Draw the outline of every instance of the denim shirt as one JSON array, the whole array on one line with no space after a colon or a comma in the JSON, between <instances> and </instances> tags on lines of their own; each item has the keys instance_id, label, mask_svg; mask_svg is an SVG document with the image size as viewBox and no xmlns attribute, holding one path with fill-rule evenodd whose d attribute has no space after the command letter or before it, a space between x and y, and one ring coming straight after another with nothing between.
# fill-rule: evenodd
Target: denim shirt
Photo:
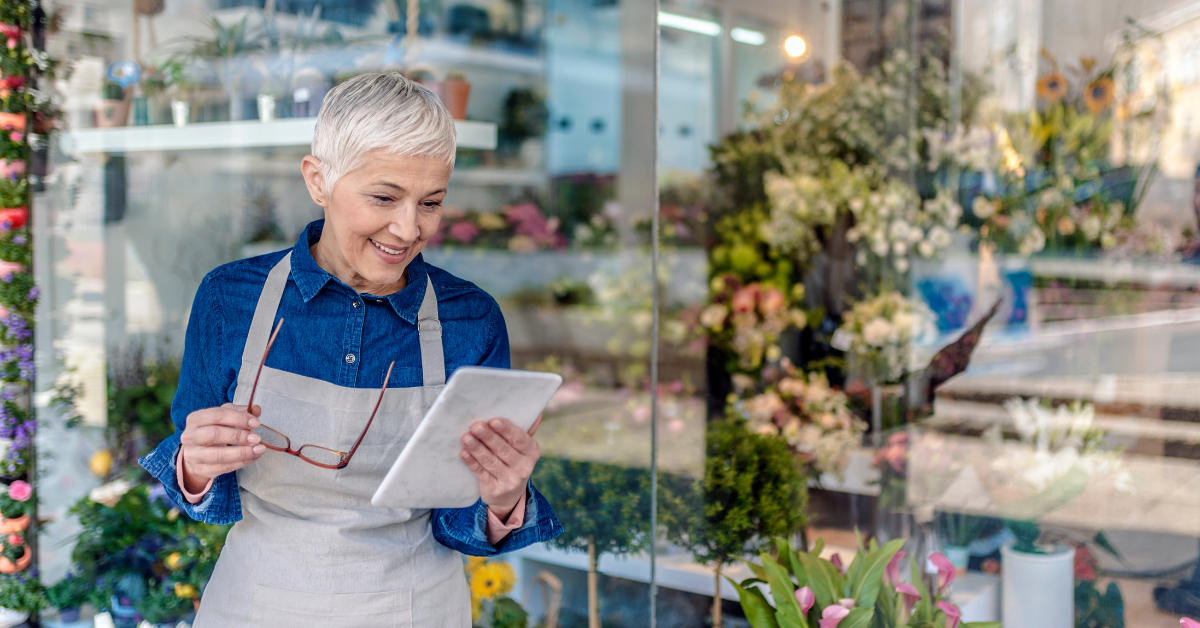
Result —
<instances>
[{"instance_id":1,"label":"denim shirt","mask_svg":"<svg viewBox=\"0 0 1200 628\"><path fill-rule=\"evenodd\" d=\"M384 297L361 294L318 266L308 247L320 240L324 220L311 222L292 250L292 271L277 312L287 320L268 357L271 367L347 387L378 388L390 361L397 360L388 387L421 387L423 382L416 318L429 277L437 295L447 379L457 367L471 365L510 368L507 330L497 302L475 285L425 263L420 254L408 265L408 284L400 291ZM209 273L199 285L188 322L179 385L170 412L177 431L138 462L163 485L174 502L194 520L225 525L243 518L236 473L218 476L199 504L192 505L184 498L177 483L176 463L187 416L197 410L220 406L233 401L245 339L269 271L288 251L281 251L223 265ZM431 519L434 538L447 547L468 555L489 556L512 551L560 536L562 528L544 497L529 483L523 524L494 547L486 538L487 507L481 500L467 509L434 509Z\"/></svg>"}]
</instances>

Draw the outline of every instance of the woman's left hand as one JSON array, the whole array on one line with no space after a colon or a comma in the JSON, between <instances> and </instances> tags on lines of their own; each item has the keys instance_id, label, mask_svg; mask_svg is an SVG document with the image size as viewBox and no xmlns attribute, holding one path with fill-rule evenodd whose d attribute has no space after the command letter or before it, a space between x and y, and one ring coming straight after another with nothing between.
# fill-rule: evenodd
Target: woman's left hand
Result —
<instances>
[{"instance_id":1,"label":"woman's left hand","mask_svg":"<svg viewBox=\"0 0 1200 628\"><path fill-rule=\"evenodd\" d=\"M487 422L476 422L462 438L464 448L460 454L461 458L478 478L482 500L502 521L506 520L526 491L527 483L540 456L540 447L533 437L542 422L540 416L528 432L524 432L506 419L494 418Z\"/></svg>"}]
</instances>

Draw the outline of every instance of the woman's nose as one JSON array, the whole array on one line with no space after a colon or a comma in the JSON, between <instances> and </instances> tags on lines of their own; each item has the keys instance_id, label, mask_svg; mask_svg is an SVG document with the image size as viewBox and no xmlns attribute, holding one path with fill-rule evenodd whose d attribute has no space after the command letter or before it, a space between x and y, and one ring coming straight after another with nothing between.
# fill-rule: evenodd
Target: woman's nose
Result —
<instances>
[{"instance_id":1,"label":"woman's nose","mask_svg":"<svg viewBox=\"0 0 1200 628\"><path fill-rule=\"evenodd\" d=\"M414 243L420 238L420 230L416 218L416 211L407 209L399 213L401 214L388 225L388 232L407 243Z\"/></svg>"}]
</instances>

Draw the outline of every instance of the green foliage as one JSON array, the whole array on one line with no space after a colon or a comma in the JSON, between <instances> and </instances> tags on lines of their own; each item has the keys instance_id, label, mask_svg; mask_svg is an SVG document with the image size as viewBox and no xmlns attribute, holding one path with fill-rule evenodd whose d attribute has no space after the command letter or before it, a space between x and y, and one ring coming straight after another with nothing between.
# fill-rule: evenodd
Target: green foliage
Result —
<instances>
[{"instance_id":1,"label":"green foliage","mask_svg":"<svg viewBox=\"0 0 1200 628\"><path fill-rule=\"evenodd\" d=\"M507 597L503 597L496 600L492 613L491 624L491 628L527 628L529 617L527 612L515 601Z\"/></svg>"},{"instance_id":2,"label":"green foliage","mask_svg":"<svg viewBox=\"0 0 1200 628\"><path fill-rule=\"evenodd\" d=\"M548 457L540 460L531 480L554 506L555 513L564 528L564 534L549 543L565 550L587 551L589 540L595 543L597 558L602 552L621 556L645 550L650 542L649 526L650 504L649 475L646 469L634 469L606 463L579 461Z\"/></svg>"},{"instance_id":3,"label":"green foliage","mask_svg":"<svg viewBox=\"0 0 1200 628\"><path fill-rule=\"evenodd\" d=\"M35 615L48 606L45 589L36 577L25 573L0 576L0 607L6 608Z\"/></svg>"},{"instance_id":4,"label":"green foliage","mask_svg":"<svg viewBox=\"0 0 1200 628\"><path fill-rule=\"evenodd\" d=\"M1097 590L1093 581L1083 580L1077 580L1075 588L1075 628L1125 628L1123 599L1116 582L1109 582L1106 591L1103 595Z\"/></svg>"},{"instance_id":5,"label":"green foliage","mask_svg":"<svg viewBox=\"0 0 1200 628\"><path fill-rule=\"evenodd\" d=\"M110 364L108 387L109 410L105 430L106 442L114 460L113 473L119 475L130 469L137 471L136 460L155 447L164 439L174 433L175 427L170 416L170 409L179 380L179 360L160 356L154 359L146 356L143 347L135 347L126 352L116 354Z\"/></svg>"},{"instance_id":6,"label":"green foliage","mask_svg":"<svg viewBox=\"0 0 1200 628\"><path fill-rule=\"evenodd\" d=\"M110 100L124 100L125 94L125 88L119 84L108 80L103 87L103 98Z\"/></svg>"},{"instance_id":7,"label":"green foliage","mask_svg":"<svg viewBox=\"0 0 1200 628\"><path fill-rule=\"evenodd\" d=\"M93 584L84 578L70 574L46 590L46 596L50 606L57 609L78 609L87 601L93 589Z\"/></svg>"},{"instance_id":8,"label":"green foliage","mask_svg":"<svg viewBox=\"0 0 1200 628\"><path fill-rule=\"evenodd\" d=\"M184 38L193 44L189 54L195 57L216 57L231 58L238 55L256 52L264 49L266 43L265 34L261 28L249 25L249 17L248 13L241 21L230 26L226 26L213 16L208 24L211 33L209 38L199 37Z\"/></svg>"},{"instance_id":9,"label":"green foliage","mask_svg":"<svg viewBox=\"0 0 1200 628\"><path fill-rule=\"evenodd\" d=\"M26 206L28 202L28 192L27 181L23 179L14 180L12 179L0 178L0 208L12 208Z\"/></svg>"},{"instance_id":10,"label":"green foliage","mask_svg":"<svg viewBox=\"0 0 1200 628\"><path fill-rule=\"evenodd\" d=\"M190 598L181 597L176 595L172 587L153 586L148 589L147 593L136 606L137 610L142 614L146 621L155 624L173 622L192 610L193 605Z\"/></svg>"},{"instance_id":11,"label":"green foliage","mask_svg":"<svg viewBox=\"0 0 1200 628\"><path fill-rule=\"evenodd\" d=\"M689 550L700 563L710 564L720 561L724 563L768 549L772 537L789 535L803 526L807 496L803 477L786 443L779 439L761 436L748 431L742 421L729 419L710 423L708 427L704 476L702 480L666 475L662 477L660 517L670 540Z\"/></svg>"}]
</instances>

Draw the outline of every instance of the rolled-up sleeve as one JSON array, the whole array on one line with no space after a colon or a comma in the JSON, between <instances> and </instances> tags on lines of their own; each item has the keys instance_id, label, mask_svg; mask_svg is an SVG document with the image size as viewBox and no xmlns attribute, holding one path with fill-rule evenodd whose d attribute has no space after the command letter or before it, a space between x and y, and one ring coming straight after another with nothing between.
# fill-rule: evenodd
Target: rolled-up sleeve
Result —
<instances>
[{"instance_id":1,"label":"rolled-up sleeve","mask_svg":"<svg viewBox=\"0 0 1200 628\"><path fill-rule=\"evenodd\" d=\"M191 504L184 496L177 480L177 461L179 457L180 439L189 414L200 409L218 407L226 402L221 382L229 379L228 375L221 372L220 361L223 338L223 325L220 297L210 273L202 282L194 299L187 327L179 384L171 408L171 417L177 431L138 462L152 475L162 483L168 494L184 513L198 521L217 524L228 524L241 520L241 504L235 472L217 477L199 503Z\"/></svg>"}]
</instances>

